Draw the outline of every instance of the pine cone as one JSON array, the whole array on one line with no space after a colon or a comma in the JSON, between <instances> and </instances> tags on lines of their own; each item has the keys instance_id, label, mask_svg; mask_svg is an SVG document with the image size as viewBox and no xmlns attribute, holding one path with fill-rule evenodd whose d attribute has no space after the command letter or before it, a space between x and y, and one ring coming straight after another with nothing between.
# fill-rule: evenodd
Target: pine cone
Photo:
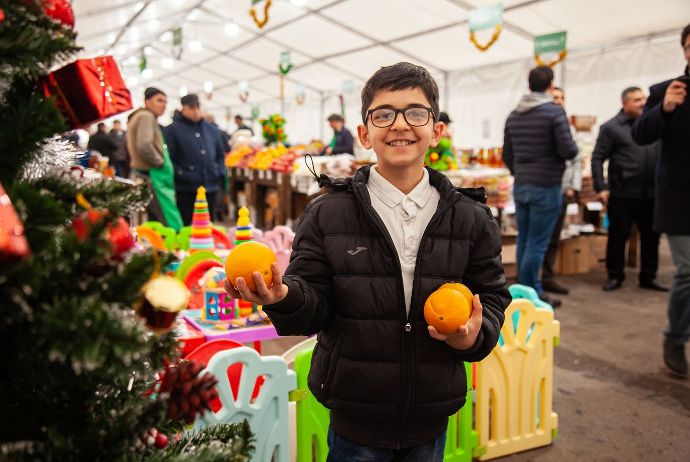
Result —
<instances>
[{"instance_id":1,"label":"pine cone","mask_svg":"<svg viewBox=\"0 0 690 462\"><path fill-rule=\"evenodd\" d=\"M175 366L169 367L163 376L160 389L160 393L169 393L169 416L173 421L183 418L186 424L192 424L198 415L203 416L207 410L212 410L209 402L217 398L218 394L214 387L217 383L217 379L208 371L202 376L198 376L204 368L203 364L192 361L182 361Z\"/></svg>"}]
</instances>

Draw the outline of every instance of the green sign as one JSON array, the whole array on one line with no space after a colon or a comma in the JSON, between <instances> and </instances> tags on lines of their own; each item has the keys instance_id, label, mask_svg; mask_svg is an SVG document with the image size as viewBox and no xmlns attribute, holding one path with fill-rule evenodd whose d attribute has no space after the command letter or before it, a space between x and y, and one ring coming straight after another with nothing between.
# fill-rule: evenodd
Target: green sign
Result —
<instances>
[{"instance_id":1,"label":"green sign","mask_svg":"<svg viewBox=\"0 0 690 462\"><path fill-rule=\"evenodd\" d=\"M252 6L262 1L263 0L252 0Z\"/></svg>"},{"instance_id":2,"label":"green sign","mask_svg":"<svg viewBox=\"0 0 690 462\"><path fill-rule=\"evenodd\" d=\"M295 89L296 96L300 97L304 95L306 91L306 85L304 84L297 84L296 87L296 91Z\"/></svg>"},{"instance_id":3,"label":"green sign","mask_svg":"<svg viewBox=\"0 0 690 462\"><path fill-rule=\"evenodd\" d=\"M182 28L180 27L173 31L173 45L181 45L183 40L182 32Z\"/></svg>"},{"instance_id":4,"label":"green sign","mask_svg":"<svg viewBox=\"0 0 690 462\"><path fill-rule=\"evenodd\" d=\"M286 51L281 53L281 64L284 66L288 66L290 63L291 62L290 51Z\"/></svg>"},{"instance_id":5,"label":"green sign","mask_svg":"<svg viewBox=\"0 0 690 462\"><path fill-rule=\"evenodd\" d=\"M354 90L354 80L346 80L342 82L342 93L352 93Z\"/></svg>"},{"instance_id":6,"label":"green sign","mask_svg":"<svg viewBox=\"0 0 690 462\"><path fill-rule=\"evenodd\" d=\"M145 50L143 47L141 50L140 64L139 65L140 72L143 72L147 67L147 59L146 55Z\"/></svg>"},{"instance_id":7,"label":"green sign","mask_svg":"<svg viewBox=\"0 0 690 462\"><path fill-rule=\"evenodd\" d=\"M470 31L478 31L493 28L498 24L502 24L503 18L503 4L497 4L495 5L470 11L469 16L469 25Z\"/></svg>"},{"instance_id":8,"label":"green sign","mask_svg":"<svg viewBox=\"0 0 690 462\"><path fill-rule=\"evenodd\" d=\"M535 55L550 52L559 52L566 49L566 31L557 33L535 37Z\"/></svg>"}]
</instances>

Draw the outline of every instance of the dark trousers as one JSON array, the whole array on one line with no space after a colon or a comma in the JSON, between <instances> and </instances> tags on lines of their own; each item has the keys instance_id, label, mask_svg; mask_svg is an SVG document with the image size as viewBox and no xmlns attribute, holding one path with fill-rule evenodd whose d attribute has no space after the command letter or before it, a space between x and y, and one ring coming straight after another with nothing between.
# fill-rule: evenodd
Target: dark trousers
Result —
<instances>
[{"instance_id":1,"label":"dark trousers","mask_svg":"<svg viewBox=\"0 0 690 462\"><path fill-rule=\"evenodd\" d=\"M190 226L192 222L192 218L196 199L196 192L184 192L176 191L176 195L177 205L183 221L184 226ZM218 197L221 193L219 190L215 192L206 192L207 199L211 221L215 222L221 218L217 215Z\"/></svg>"},{"instance_id":2,"label":"dark trousers","mask_svg":"<svg viewBox=\"0 0 690 462\"><path fill-rule=\"evenodd\" d=\"M660 234L653 231L654 199L629 199L610 196L608 208L609 226L609 234L607 246L607 268L609 279L625 279L624 267L625 263L625 248L633 222L636 223L640 234L641 250L641 267L639 277L639 281L649 281L656 278L658 266L658 250Z\"/></svg>"},{"instance_id":3,"label":"dark trousers","mask_svg":"<svg viewBox=\"0 0 690 462\"><path fill-rule=\"evenodd\" d=\"M554 279L554 267L558 252L560 237L566 215L567 207L571 200L569 196L563 194L562 201L562 208L550 240L549 245L545 254L542 270L542 281L550 281Z\"/></svg>"},{"instance_id":4,"label":"dark trousers","mask_svg":"<svg viewBox=\"0 0 690 462\"><path fill-rule=\"evenodd\" d=\"M153 194L151 202L147 205L146 210L148 216L147 221L155 221L159 222L165 226L167 225L160 203L157 198L156 193L151 181L149 174L147 172L135 171L132 175L134 181L138 183L146 182L149 186Z\"/></svg>"}]
</instances>

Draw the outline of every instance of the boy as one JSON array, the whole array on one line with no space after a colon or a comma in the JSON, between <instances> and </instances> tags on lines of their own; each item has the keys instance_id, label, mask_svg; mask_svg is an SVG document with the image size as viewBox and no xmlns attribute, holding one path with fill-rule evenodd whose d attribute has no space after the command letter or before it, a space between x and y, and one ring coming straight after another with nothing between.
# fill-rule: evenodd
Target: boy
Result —
<instances>
[{"instance_id":1,"label":"boy","mask_svg":"<svg viewBox=\"0 0 690 462\"><path fill-rule=\"evenodd\" d=\"M378 166L360 168L352 178L332 179L322 175L318 182L332 190L309 203L298 223L290 265L282 279L278 265L273 265L273 285L267 289L258 272L254 274L258 292L250 292L244 280L237 278L238 291L226 280L225 289L234 297L262 304L280 335L318 335L308 380L309 388L319 402L330 409L329 461L381 460L442 461L448 417L464 406L467 386L463 361L480 361L494 349L510 298L501 262L501 242L497 224L483 201L483 190L459 190L443 174L423 167L425 151L440 141L444 123L437 122L439 89L426 69L406 62L376 71L362 90L362 124L357 129L363 147L376 151ZM426 298L443 284L453 281L465 283L475 294L471 319L451 335L441 335L424 321L423 308Z\"/></svg>"}]
</instances>

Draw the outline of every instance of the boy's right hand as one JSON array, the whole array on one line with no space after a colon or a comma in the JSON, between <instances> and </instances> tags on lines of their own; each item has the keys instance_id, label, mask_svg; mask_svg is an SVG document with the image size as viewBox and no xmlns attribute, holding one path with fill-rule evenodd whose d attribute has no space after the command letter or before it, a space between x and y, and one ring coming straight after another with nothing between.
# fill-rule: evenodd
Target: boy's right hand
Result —
<instances>
[{"instance_id":1,"label":"boy's right hand","mask_svg":"<svg viewBox=\"0 0 690 462\"><path fill-rule=\"evenodd\" d=\"M244 279L240 277L236 279L237 288L234 287L227 277L224 281L224 288L233 299L241 299L259 305L268 305L277 303L283 300L287 295L288 291L288 287L282 283L282 275L279 267L277 263L272 263L271 267L273 278L273 283L269 289L263 278L259 272L254 272L253 277L257 288L257 292L252 292L248 287Z\"/></svg>"}]
</instances>

